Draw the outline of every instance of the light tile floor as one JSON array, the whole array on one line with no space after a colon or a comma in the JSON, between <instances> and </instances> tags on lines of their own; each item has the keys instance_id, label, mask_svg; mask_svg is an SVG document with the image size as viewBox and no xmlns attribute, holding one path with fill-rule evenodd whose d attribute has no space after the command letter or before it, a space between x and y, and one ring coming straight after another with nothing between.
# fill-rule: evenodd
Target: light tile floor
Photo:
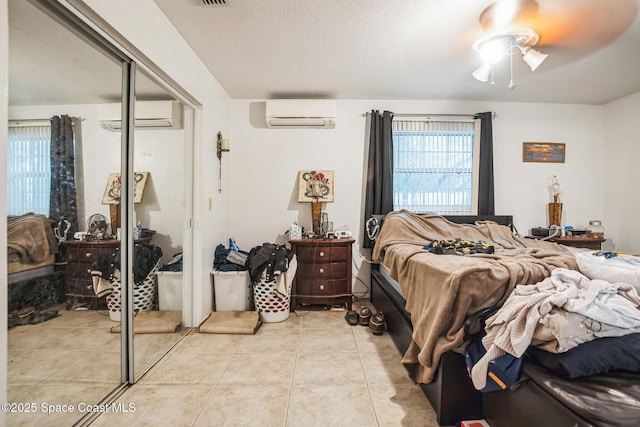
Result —
<instances>
[{"instance_id":1,"label":"light tile floor","mask_svg":"<svg viewBox=\"0 0 640 427\"><path fill-rule=\"evenodd\" d=\"M191 333L135 385L129 388L116 402L128 412L109 411L102 414L92 425L99 426L126 425L131 426L409 426L429 427L436 426L435 413L420 388L411 382L401 363L401 356L388 334L374 336L368 327L347 325L343 312L324 311L293 312L287 321L276 323L265 323L255 335L224 335Z\"/></svg>"},{"instance_id":2,"label":"light tile floor","mask_svg":"<svg viewBox=\"0 0 640 427\"><path fill-rule=\"evenodd\" d=\"M120 335L110 332L111 327L119 323L109 320L108 312L91 310L82 311L60 308L58 317L36 325L25 325L12 328L8 333L7 401L18 404L34 404L19 413L6 413L6 426L71 426L86 413L78 413L78 404L95 405L120 385L121 374L120 357ZM166 334L137 334L134 339L136 372L142 372L163 354L171 345L177 341L182 333ZM59 405L74 406L74 412L66 412L64 407ZM54 412L49 414L42 408L51 408Z\"/></svg>"}]
</instances>

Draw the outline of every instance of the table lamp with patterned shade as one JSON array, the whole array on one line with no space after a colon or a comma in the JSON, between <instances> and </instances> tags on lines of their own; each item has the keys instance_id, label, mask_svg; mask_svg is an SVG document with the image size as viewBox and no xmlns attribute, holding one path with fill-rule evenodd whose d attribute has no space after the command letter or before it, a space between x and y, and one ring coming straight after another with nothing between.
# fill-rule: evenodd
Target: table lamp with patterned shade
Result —
<instances>
[{"instance_id":1,"label":"table lamp with patterned shade","mask_svg":"<svg viewBox=\"0 0 640 427\"><path fill-rule=\"evenodd\" d=\"M298 202L311 202L312 212L312 228L315 236L322 236L321 214L322 212L322 203L327 202L333 202L334 198L334 188L333 171L308 170L299 172L298 187Z\"/></svg>"},{"instance_id":2,"label":"table lamp with patterned shade","mask_svg":"<svg viewBox=\"0 0 640 427\"><path fill-rule=\"evenodd\" d=\"M101 204L106 204L110 206L110 217L111 233L115 235L117 229L121 227L120 209L121 177L119 173L110 173ZM134 203L141 203L144 190L149 174L149 172L134 172Z\"/></svg>"}]
</instances>

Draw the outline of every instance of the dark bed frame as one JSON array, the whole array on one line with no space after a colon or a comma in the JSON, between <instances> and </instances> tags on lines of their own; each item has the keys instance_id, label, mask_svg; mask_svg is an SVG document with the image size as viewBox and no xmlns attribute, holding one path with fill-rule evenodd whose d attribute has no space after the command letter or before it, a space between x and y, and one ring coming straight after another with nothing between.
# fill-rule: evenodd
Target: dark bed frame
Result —
<instances>
[{"instance_id":1,"label":"dark bed frame","mask_svg":"<svg viewBox=\"0 0 640 427\"><path fill-rule=\"evenodd\" d=\"M521 381L507 390L483 394L476 390L468 376L464 356L449 350L442 355L439 366L433 381L428 384L420 384L435 411L439 425L448 426L456 425L462 420L486 419L492 427L508 427L512 426L531 427L545 426L572 427L603 425L602 419L588 414L588 408L580 415L544 389L555 382L553 375L545 370L536 369L537 364L525 358ZM412 326L410 316L405 310L406 301L380 270L378 264L373 264L371 271L371 300L376 309L383 312L387 321L387 330L400 352L404 355L412 339ZM636 385L640 374L631 374L622 382L616 377L611 380L611 388L622 391L633 399L640 400L640 391ZM502 225L507 225L513 229L512 216L444 216L452 222L473 224L477 220L492 220ZM636 425L635 421L640 413L640 408L637 413L631 414L634 421L630 424L619 422L620 418L625 419L629 414L618 417L618 421L608 420L603 424L610 425ZM583 393L590 393L589 376L582 383ZM603 405L616 405L616 400L612 396L612 402L602 402ZM574 384L568 386L570 391L576 388ZM612 411L605 410L605 414L612 414ZM480 313L476 313L477 317L485 317ZM558 389L562 390L561 379ZM595 419L588 421L584 416Z\"/></svg>"},{"instance_id":2,"label":"dark bed frame","mask_svg":"<svg viewBox=\"0 0 640 427\"><path fill-rule=\"evenodd\" d=\"M462 420L483 419L482 394L474 388L472 383L467 374L464 358L461 354L450 351L441 356L440 364L433 381L428 384L420 384L423 390L435 410L438 422L441 426L454 425ZM388 332L399 350L403 355L407 350L412 339L412 326L410 316L405 310L406 300L380 271L377 264L373 264L371 271L371 300L376 309L383 312L387 321ZM446 219L459 224L472 224L477 221L488 220L513 228L513 217L509 215L491 215L465 216L445 216Z\"/></svg>"}]
</instances>

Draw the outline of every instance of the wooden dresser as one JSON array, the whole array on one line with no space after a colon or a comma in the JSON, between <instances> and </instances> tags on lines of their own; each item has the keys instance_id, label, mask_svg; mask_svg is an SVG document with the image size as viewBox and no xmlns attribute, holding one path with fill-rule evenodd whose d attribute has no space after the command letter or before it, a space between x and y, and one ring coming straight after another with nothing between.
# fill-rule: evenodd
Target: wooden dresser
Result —
<instances>
[{"instance_id":1,"label":"wooden dresser","mask_svg":"<svg viewBox=\"0 0 640 427\"><path fill-rule=\"evenodd\" d=\"M67 303L68 309L76 305L77 300L89 298L96 299L97 297L93 289L93 284L91 274L91 266L95 262L103 255L110 255L121 245L119 240L112 239L110 240L68 240L63 243L66 247L65 288L65 293L67 297Z\"/></svg>"},{"instance_id":2,"label":"wooden dresser","mask_svg":"<svg viewBox=\"0 0 640 427\"><path fill-rule=\"evenodd\" d=\"M342 305L346 303L349 311L352 307L352 245L355 240L347 239L304 239L300 240L290 240L291 248L296 255L297 261L297 268L292 291L292 307L296 307L301 304L315 304Z\"/></svg>"},{"instance_id":3,"label":"wooden dresser","mask_svg":"<svg viewBox=\"0 0 640 427\"><path fill-rule=\"evenodd\" d=\"M67 240L63 242L66 248L65 287L65 293L68 298L68 305L75 304L75 300L82 298L91 298L96 299L97 297L93 289L93 283L91 275L91 266L95 262L103 255L109 255L116 251L120 246L120 240L112 239L105 240ZM136 239L135 243L150 241L150 237L143 239Z\"/></svg>"}]
</instances>

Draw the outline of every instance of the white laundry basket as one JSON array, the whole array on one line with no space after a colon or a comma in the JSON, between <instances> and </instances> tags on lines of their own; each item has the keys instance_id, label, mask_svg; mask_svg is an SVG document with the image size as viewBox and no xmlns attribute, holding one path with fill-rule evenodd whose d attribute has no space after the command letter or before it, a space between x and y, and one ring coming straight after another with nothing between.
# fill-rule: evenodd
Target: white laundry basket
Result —
<instances>
[{"instance_id":1,"label":"white laundry basket","mask_svg":"<svg viewBox=\"0 0 640 427\"><path fill-rule=\"evenodd\" d=\"M251 306L250 279L248 271L226 271L212 270L211 274L213 278L214 296L214 303L215 311L251 311Z\"/></svg>"},{"instance_id":2,"label":"white laundry basket","mask_svg":"<svg viewBox=\"0 0 640 427\"><path fill-rule=\"evenodd\" d=\"M160 311L166 311L170 310L179 311L183 310L183 292L182 271L158 271L156 274L157 278L158 294L158 305Z\"/></svg>"},{"instance_id":3,"label":"white laundry basket","mask_svg":"<svg viewBox=\"0 0 640 427\"><path fill-rule=\"evenodd\" d=\"M156 294L157 282L157 278L156 274L159 268L160 260L159 260L147 275L144 280L134 284L133 292L133 305L135 311L150 311L153 307L154 299ZM121 298L122 288L120 280L114 280L112 283L112 293L106 296L106 300L109 311L111 321L121 321Z\"/></svg>"},{"instance_id":4,"label":"white laundry basket","mask_svg":"<svg viewBox=\"0 0 640 427\"><path fill-rule=\"evenodd\" d=\"M260 320L266 323L271 323L280 322L288 319L290 310L290 299L291 295L290 288L287 295L283 296L275 290L276 281L260 281L254 283L254 300L256 309L259 313Z\"/></svg>"}]
</instances>

